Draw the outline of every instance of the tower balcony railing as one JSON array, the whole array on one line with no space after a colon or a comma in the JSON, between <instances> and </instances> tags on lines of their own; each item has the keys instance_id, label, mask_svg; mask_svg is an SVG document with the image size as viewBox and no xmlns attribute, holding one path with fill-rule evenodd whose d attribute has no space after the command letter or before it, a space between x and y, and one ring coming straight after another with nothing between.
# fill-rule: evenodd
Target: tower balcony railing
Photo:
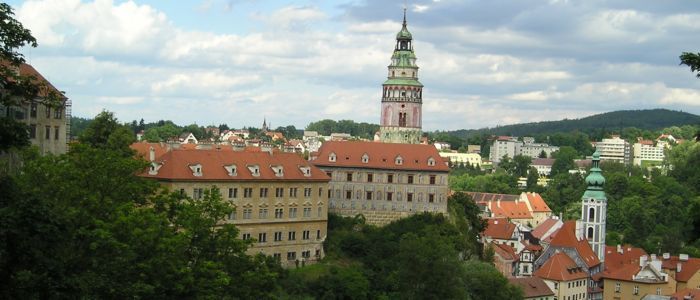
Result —
<instances>
[{"instance_id":1,"label":"tower balcony railing","mask_svg":"<svg viewBox=\"0 0 700 300\"><path fill-rule=\"evenodd\" d=\"M382 102L422 102L422 99L418 97L383 97L382 100Z\"/></svg>"}]
</instances>

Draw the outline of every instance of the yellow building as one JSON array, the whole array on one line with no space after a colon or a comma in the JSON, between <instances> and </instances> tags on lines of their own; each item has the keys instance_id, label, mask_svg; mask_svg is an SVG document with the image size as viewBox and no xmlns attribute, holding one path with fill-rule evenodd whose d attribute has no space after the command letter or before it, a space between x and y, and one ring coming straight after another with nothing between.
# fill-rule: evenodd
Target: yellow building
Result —
<instances>
[{"instance_id":1,"label":"yellow building","mask_svg":"<svg viewBox=\"0 0 700 300\"><path fill-rule=\"evenodd\" d=\"M461 164L466 165L470 165L474 167L480 167L482 163L482 159L479 153L469 153L447 152L439 152L439 155L449 161L451 166L457 166Z\"/></svg>"},{"instance_id":2,"label":"yellow building","mask_svg":"<svg viewBox=\"0 0 700 300\"><path fill-rule=\"evenodd\" d=\"M536 277L541 278L554 293L554 299L563 300L580 300L587 299L588 285L589 276L587 272L576 264L573 259L563 252L557 252L538 269L532 274Z\"/></svg>"},{"instance_id":3,"label":"yellow building","mask_svg":"<svg viewBox=\"0 0 700 300\"><path fill-rule=\"evenodd\" d=\"M678 256L672 256L668 253L664 253L662 257L661 256L663 270L676 280L677 284L676 291L680 291L684 289L700 289L700 259L691 257L686 254L681 254Z\"/></svg>"},{"instance_id":4,"label":"yellow building","mask_svg":"<svg viewBox=\"0 0 700 300\"><path fill-rule=\"evenodd\" d=\"M676 280L668 274L662 271L661 262L654 257L649 261L646 255L639 258L639 264L628 264L609 270L604 271L601 275L603 282L603 291L604 299L619 299L630 300L641 299L647 295L664 295L669 296L676 292Z\"/></svg>"},{"instance_id":5,"label":"yellow building","mask_svg":"<svg viewBox=\"0 0 700 300\"><path fill-rule=\"evenodd\" d=\"M326 237L328 204L326 196L329 178L320 170L293 153L250 151L234 151L232 147L216 149L171 149L162 147L158 144L137 143L131 146L151 160L151 167L144 177L152 178L171 189L196 199L202 197L205 191L214 186L218 187L224 200L231 201L235 209L224 222L233 223L238 228L242 239L255 239L254 246L249 249L249 254L262 253L278 258L284 266L301 265L314 262L323 257L322 244Z\"/></svg>"},{"instance_id":6,"label":"yellow building","mask_svg":"<svg viewBox=\"0 0 700 300\"><path fill-rule=\"evenodd\" d=\"M369 224L383 225L395 220L420 212L447 213L448 175L449 169L432 145L347 141L331 141L323 144L311 162L332 177L328 193L330 211L341 215L353 217L361 213Z\"/></svg>"}]
</instances>

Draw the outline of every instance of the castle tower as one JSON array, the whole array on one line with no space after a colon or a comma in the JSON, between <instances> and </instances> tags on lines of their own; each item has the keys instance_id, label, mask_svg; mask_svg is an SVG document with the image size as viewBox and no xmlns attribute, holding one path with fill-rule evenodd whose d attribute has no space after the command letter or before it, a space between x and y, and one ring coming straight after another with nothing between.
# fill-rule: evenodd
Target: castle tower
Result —
<instances>
[{"instance_id":1,"label":"castle tower","mask_svg":"<svg viewBox=\"0 0 700 300\"><path fill-rule=\"evenodd\" d=\"M604 263L605 249L606 225L606 213L607 199L603 187L605 183L605 179L599 166L600 160L600 154L597 150L593 155L592 160L592 166L589 174L586 178L587 188L582 197L581 226L580 228L582 236L588 239L589 243L601 262Z\"/></svg>"},{"instance_id":2,"label":"castle tower","mask_svg":"<svg viewBox=\"0 0 700 300\"><path fill-rule=\"evenodd\" d=\"M418 68L412 42L412 34L407 30L406 11L404 8L403 27L396 37L396 45L391 59L391 63L388 67L388 79L382 84L383 90L381 106L380 135L380 141L394 143L410 143L415 144L419 143L422 132L422 90L423 86L418 80Z\"/></svg>"}]
</instances>

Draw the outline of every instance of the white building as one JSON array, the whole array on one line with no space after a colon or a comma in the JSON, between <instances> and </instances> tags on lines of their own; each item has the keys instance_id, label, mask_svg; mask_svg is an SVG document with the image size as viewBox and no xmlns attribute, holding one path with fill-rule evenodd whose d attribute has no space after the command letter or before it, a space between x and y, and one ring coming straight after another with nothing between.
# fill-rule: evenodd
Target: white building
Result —
<instances>
[{"instance_id":1,"label":"white building","mask_svg":"<svg viewBox=\"0 0 700 300\"><path fill-rule=\"evenodd\" d=\"M530 157L534 159L539 157L542 152L545 152L548 158L552 157L552 153L558 151L559 147L555 146L551 146L545 143L534 143L534 138L530 137L523 137L523 143L519 147L518 154Z\"/></svg>"},{"instance_id":2,"label":"white building","mask_svg":"<svg viewBox=\"0 0 700 300\"><path fill-rule=\"evenodd\" d=\"M611 137L613 138L604 139L600 142L595 143L596 149L600 154L600 161L612 161L627 164L631 162L631 147L629 143L623 139L616 135Z\"/></svg>"},{"instance_id":3,"label":"white building","mask_svg":"<svg viewBox=\"0 0 700 300\"><path fill-rule=\"evenodd\" d=\"M663 161L665 156L664 153L665 148L663 143L658 143L655 146L652 141L648 140L640 140L633 145L633 164L636 166L641 166L643 162L650 162L653 164L659 164Z\"/></svg>"},{"instance_id":4,"label":"white building","mask_svg":"<svg viewBox=\"0 0 700 300\"><path fill-rule=\"evenodd\" d=\"M309 152L317 152L321 146L321 140L320 140L318 132L314 131L304 131L303 137L303 141L306 148Z\"/></svg>"},{"instance_id":5,"label":"white building","mask_svg":"<svg viewBox=\"0 0 700 300\"><path fill-rule=\"evenodd\" d=\"M443 142L434 142L433 144L438 151L448 151L451 149L451 145L449 143Z\"/></svg>"},{"instance_id":6,"label":"white building","mask_svg":"<svg viewBox=\"0 0 700 300\"><path fill-rule=\"evenodd\" d=\"M475 167L481 167L482 159L480 155L475 153L468 153L446 152L439 152L440 156L444 158L448 158L451 166L463 164L466 165L468 164Z\"/></svg>"},{"instance_id":7,"label":"white building","mask_svg":"<svg viewBox=\"0 0 700 300\"><path fill-rule=\"evenodd\" d=\"M551 170L555 159L549 158L537 158L532 160L531 166L535 168L540 176L548 176L551 174Z\"/></svg>"},{"instance_id":8,"label":"white building","mask_svg":"<svg viewBox=\"0 0 700 300\"><path fill-rule=\"evenodd\" d=\"M552 153L559 150L559 147L555 146L551 146L545 143L535 143L533 137L523 137L523 141L518 141L518 137L504 136L499 136L494 141L491 147L490 154L490 160L495 163L498 163L505 156L512 158L517 155L521 155L533 158L533 159L538 158L543 151L547 154L547 157L551 157Z\"/></svg>"},{"instance_id":9,"label":"white building","mask_svg":"<svg viewBox=\"0 0 700 300\"><path fill-rule=\"evenodd\" d=\"M516 155L516 145L520 143L517 139L517 137L503 136L498 136L494 141L490 149L490 154L489 158L493 163L497 163L505 156L512 158Z\"/></svg>"}]
</instances>

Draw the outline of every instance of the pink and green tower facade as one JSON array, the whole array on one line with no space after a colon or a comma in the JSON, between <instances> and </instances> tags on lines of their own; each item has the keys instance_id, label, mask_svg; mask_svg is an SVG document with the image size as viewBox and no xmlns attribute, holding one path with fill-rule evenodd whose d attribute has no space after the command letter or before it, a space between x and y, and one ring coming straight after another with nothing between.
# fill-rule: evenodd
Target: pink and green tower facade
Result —
<instances>
[{"instance_id":1,"label":"pink and green tower facade","mask_svg":"<svg viewBox=\"0 0 700 300\"><path fill-rule=\"evenodd\" d=\"M409 143L414 144L419 143L422 133L422 92L423 86L418 80L418 68L412 42L412 34L407 30L406 14L404 9L403 27L396 37L396 45L391 59L391 63L388 67L388 78L382 85L383 90L381 107L380 136L380 141L391 143Z\"/></svg>"}]
</instances>

